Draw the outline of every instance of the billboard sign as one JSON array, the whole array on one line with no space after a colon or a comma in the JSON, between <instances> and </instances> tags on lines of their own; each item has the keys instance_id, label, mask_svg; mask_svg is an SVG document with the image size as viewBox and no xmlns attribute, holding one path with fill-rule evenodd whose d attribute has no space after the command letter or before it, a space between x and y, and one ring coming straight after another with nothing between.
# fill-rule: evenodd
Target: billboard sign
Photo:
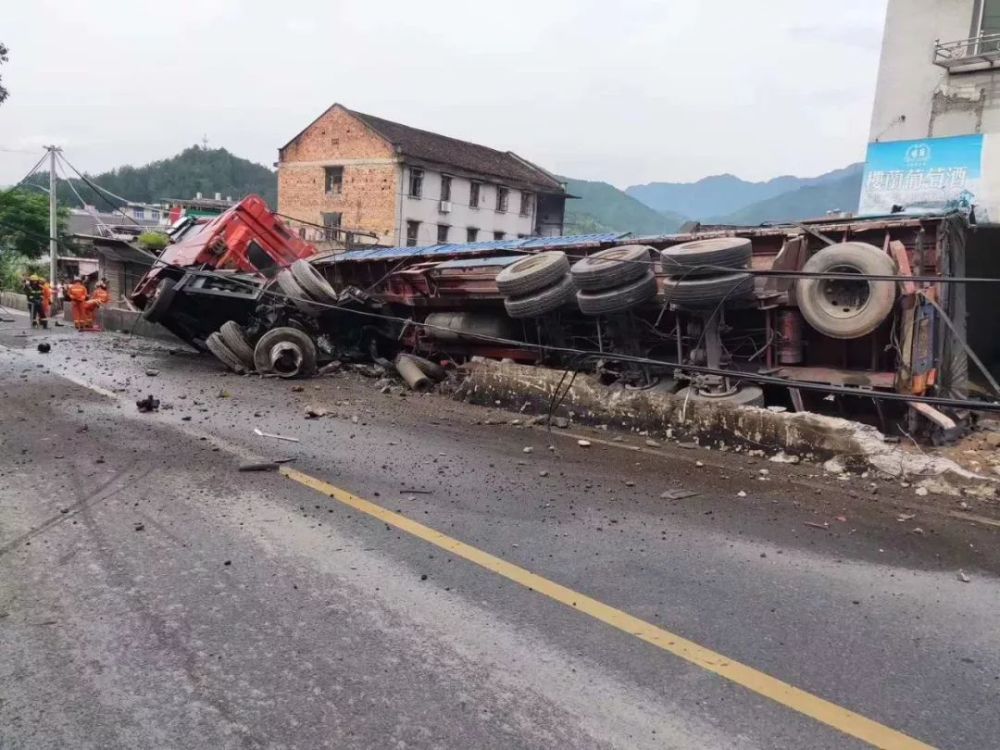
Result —
<instances>
[{"instance_id":1,"label":"billboard sign","mask_svg":"<svg viewBox=\"0 0 1000 750\"><path fill-rule=\"evenodd\" d=\"M982 186L983 134L939 138L871 143L868 147L859 207L859 214L886 214L901 210L905 213L919 213L969 207L983 203Z\"/></svg>"}]
</instances>

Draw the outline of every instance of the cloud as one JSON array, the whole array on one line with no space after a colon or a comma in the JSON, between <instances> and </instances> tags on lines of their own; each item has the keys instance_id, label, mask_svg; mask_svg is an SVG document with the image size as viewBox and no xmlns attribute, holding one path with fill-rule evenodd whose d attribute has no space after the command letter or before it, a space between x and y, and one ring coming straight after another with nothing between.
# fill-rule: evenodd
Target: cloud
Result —
<instances>
[{"instance_id":1,"label":"cloud","mask_svg":"<svg viewBox=\"0 0 1000 750\"><path fill-rule=\"evenodd\" d=\"M0 144L45 143L46 134L59 133L76 165L94 171L167 157L207 135L212 143L267 165L275 160L276 149L334 101L408 124L518 152L557 173L624 184L661 180L693 180L710 173L731 172L757 180L784 173L813 174L857 160L864 153L885 0L840 0L836 14L821 0L669 2L662 0L512 0L494 5L456 0L289 0L279 8L264 0L179 0L173 3L95 0L83 4L36 0L5 8L3 41L11 47L11 62L1 70L12 95L0 110ZM0 182L19 178L12 160L0 154Z\"/></svg>"}]
</instances>

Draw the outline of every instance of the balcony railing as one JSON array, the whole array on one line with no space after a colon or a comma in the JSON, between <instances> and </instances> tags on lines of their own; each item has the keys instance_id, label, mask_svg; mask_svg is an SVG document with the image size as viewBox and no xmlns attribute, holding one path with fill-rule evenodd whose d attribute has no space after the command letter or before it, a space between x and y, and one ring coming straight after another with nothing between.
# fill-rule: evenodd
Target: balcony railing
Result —
<instances>
[{"instance_id":1,"label":"balcony railing","mask_svg":"<svg viewBox=\"0 0 1000 750\"><path fill-rule=\"evenodd\" d=\"M947 69L952 72L959 72L992 69L1000 66L1000 33L991 33L956 41L944 42L936 41L934 49L933 63Z\"/></svg>"}]
</instances>

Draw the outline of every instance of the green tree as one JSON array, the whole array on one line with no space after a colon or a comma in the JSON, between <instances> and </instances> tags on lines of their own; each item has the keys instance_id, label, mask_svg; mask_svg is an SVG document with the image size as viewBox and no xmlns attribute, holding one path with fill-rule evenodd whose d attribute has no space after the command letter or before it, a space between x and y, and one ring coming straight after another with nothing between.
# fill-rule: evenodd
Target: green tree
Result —
<instances>
[{"instance_id":1,"label":"green tree","mask_svg":"<svg viewBox=\"0 0 1000 750\"><path fill-rule=\"evenodd\" d=\"M47 249L49 234L49 206L47 196L20 189L14 189L0 193L0 251L30 258L40 257ZM61 218L65 220L65 214Z\"/></svg>"},{"instance_id":2,"label":"green tree","mask_svg":"<svg viewBox=\"0 0 1000 750\"><path fill-rule=\"evenodd\" d=\"M2 43L0 43L0 64L8 62L9 49ZM2 77L0 77L0 105L8 98L9 94L8 90L2 85Z\"/></svg>"},{"instance_id":3,"label":"green tree","mask_svg":"<svg viewBox=\"0 0 1000 750\"><path fill-rule=\"evenodd\" d=\"M167 235L161 232L152 231L148 231L142 233L138 238L138 242L141 247L152 252L161 252L169 243L169 239Z\"/></svg>"}]
</instances>

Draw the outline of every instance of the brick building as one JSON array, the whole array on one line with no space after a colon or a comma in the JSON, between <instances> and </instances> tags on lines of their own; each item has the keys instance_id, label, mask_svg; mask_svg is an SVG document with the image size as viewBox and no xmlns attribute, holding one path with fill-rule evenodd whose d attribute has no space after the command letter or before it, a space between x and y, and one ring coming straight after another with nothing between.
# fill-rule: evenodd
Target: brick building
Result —
<instances>
[{"instance_id":1,"label":"brick building","mask_svg":"<svg viewBox=\"0 0 1000 750\"><path fill-rule=\"evenodd\" d=\"M430 245L438 243L459 243L562 233L566 193L563 184L551 174L511 152L504 152L381 119L335 104L279 150L278 174L279 212L302 221L375 233L382 243L394 245Z\"/></svg>"}]
</instances>

